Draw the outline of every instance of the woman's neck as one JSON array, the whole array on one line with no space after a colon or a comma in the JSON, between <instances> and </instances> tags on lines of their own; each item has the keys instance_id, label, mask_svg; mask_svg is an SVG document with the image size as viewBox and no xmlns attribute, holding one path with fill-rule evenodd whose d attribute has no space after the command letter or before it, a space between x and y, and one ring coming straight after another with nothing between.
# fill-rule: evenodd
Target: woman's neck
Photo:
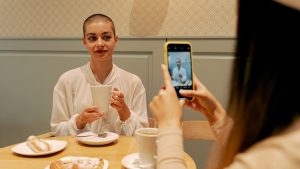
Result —
<instances>
[{"instance_id":1,"label":"woman's neck","mask_svg":"<svg viewBox=\"0 0 300 169\"><path fill-rule=\"evenodd\" d=\"M96 80L102 84L103 84L103 83L111 71L113 67L113 66L112 62L107 63L105 62L99 62L95 63L91 62L90 65L92 71L94 75Z\"/></svg>"}]
</instances>

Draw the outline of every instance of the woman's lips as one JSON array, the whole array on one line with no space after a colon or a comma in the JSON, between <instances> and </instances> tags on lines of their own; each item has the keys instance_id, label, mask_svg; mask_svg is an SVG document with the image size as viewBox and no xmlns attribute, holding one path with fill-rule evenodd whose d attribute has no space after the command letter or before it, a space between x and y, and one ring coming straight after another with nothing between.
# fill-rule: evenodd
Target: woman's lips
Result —
<instances>
[{"instance_id":1,"label":"woman's lips","mask_svg":"<svg viewBox=\"0 0 300 169\"><path fill-rule=\"evenodd\" d=\"M104 53L108 51L105 50L99 50L95 51L95 53Z\"/></svg>"}]
</instances>

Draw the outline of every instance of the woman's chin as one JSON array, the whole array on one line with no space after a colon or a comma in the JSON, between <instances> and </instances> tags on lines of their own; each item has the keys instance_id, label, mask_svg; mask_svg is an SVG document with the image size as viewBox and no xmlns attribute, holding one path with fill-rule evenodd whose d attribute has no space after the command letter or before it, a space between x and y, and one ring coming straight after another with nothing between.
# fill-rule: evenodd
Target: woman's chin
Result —
<instances>
[{"instance_id":1,"label":"woman's chin","mask_svg":"<svg viewBox=\"0 0 300 169\"><path fill-rule=\"evenodd\" d=\"M104 55L98 54L97 54L93 56L93 59L96 61L102 62L107 61L111 61L112 60L112 56L109 56L105 54Z\"/></svg>"}]
</instances>

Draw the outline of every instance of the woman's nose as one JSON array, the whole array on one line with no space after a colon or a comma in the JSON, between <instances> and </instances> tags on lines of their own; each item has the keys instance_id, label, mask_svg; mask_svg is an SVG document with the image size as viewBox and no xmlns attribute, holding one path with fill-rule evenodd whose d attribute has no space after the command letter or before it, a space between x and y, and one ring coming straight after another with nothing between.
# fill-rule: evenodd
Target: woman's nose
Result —
<instances>
[{"instance_id":1,"label":"woman's nose","mask_svg":"<svg viewBox=\"0 0 300 169\"><path fill-rule=\"evenodd\" d=\"M100 47L103 47L104 45L103 41L100 36L97 41L97 45Z\"/></svg>"}]
</instances>

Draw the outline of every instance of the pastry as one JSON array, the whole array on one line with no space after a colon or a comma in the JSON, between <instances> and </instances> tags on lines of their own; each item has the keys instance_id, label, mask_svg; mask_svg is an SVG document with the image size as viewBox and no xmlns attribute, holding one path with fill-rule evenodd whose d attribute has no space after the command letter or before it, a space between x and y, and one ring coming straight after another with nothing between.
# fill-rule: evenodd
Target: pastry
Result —
<instances>
[{"instance_id":1,"label":"pastry","mask_svg":"<svg viewBox=\"0 0 300 169\"><path fill-rule=\"evenodd\" d=\"M28 146L29 147L35 152L37 153L50 151L51 149L50 145L45 141L35 136L29 136L27 139L26 143Z\"/></svg>"}]
</instances>

